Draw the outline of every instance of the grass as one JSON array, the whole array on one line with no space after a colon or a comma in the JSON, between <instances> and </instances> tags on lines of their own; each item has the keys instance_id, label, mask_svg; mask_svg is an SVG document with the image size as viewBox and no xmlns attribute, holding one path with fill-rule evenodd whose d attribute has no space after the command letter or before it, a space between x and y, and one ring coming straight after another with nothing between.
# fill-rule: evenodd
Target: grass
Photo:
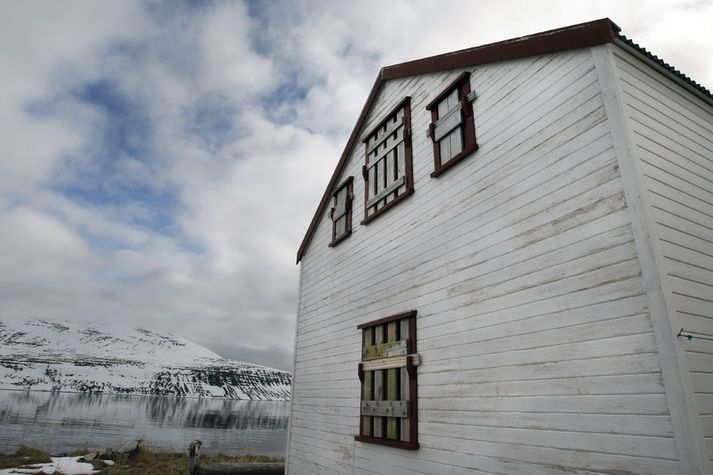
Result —
<instances>
[{"instance_id":1,"label":"grass","mask_svg":"<svg viewBox=\"0 0 713 475\"><path fill-rule=\"evenodd\" d=\"M92 465L102 474L107 475L165 475L176 474L185 475L188 468L189 458L186 453L158 452L142 448L132 456L118 461L113 466L105 465L98 457L92 461ZM7 455L0 453L0 469L17 467L39 463L51 462L50 453L30 447L21 445L14 454ZM219 454L220 455L201 455L198 463L284 463L284 457L271 457L255 455L243 455L231 456ZM69 452L69 456L83 456L89 452L85 447Z\"/></svg>"},{"instance_id":2,"label":"grass","mask_svg":"<svg viewBox=\"0 0 713 475\"><path fill-rule=\"evenodd\" d=\"M148 475L179 474L184 475L187 471L189 460L188 454L182 453L156 452L141 448L135 455L124 461L118 461L114 466L104 466L101 461L95 461L95 468L100 469L102 474L111 475L125 474L130 475ZM221 455L201 455L199 463L245 463L258 462L267 463L271 462L280 463L284 462L284 457L271 457L252 455L229 456L220 454Z\"/></svg>"},{"instance_id":3,"label":"grass","mask_svg":"<svg viewBox=\"0 0 713 475\"><path fill-rule=\"evenodd\" d=\"M12 468L27 465L51 462L50 453L24 445L20 445L14 453L7 455L0 452L0 469Z\"/></svg>"}]
</instances>

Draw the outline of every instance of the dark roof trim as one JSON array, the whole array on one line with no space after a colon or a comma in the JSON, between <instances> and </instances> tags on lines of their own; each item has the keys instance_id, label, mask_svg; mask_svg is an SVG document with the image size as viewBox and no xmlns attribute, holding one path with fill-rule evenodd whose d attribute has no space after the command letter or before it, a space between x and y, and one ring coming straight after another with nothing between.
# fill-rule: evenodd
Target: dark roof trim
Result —
<instances>
[{"instance_id":1,"label":"dark roof trim","mask_svg":"<svg viewBox=\"0 0 713 475\"><path fill-rule=\"evenodd\" d=\"M383 80L428 73L468 66L472 66L571 49L582 48L612 42L621 28L606 18L585 23L579 24L485 45L407 62L383 68L380 74Z\"/></svg>"},{"instance_id":2,"label":"dark roof trim","mask_svg":"<svg viewBox=\"0 0 713 475\"><path fill-rule=\"evenodd\" d=\"M317 227L319 220L327 205L331 192L346 164L352 148L357 140L366 117L376 98L383 82L388 80L499 61L597 45L612 42L621 29L610 20L607 18L499 42L398 64L382 68L378 75L326 189L301 244L297 254L297 264L301 260Z\"/></svg>"},{"instance_id":3,"label":"dark roof trim","mask_svg":"<svg viewBox=\"0 0 713 475\"><path fill-rule=\"evenodd\" d=\"M398 64L382 68L375 81L337 165L304 237L297 254L297 264L302 259L317 227L319 220L327 205L333 188L346 165L350 153L357 140L368 113L377 97L382 83L388 80L494 62L599 45L613 42L624 37L619 35L620 28L607 18L593 21L490 44ZM690 80L674 69L666 65L673 72L693 84ZM631 43L640 51L650 57L650 53ZM710 94L706 89L696 85L700 89Z\"/></svg>"}]
</instances>

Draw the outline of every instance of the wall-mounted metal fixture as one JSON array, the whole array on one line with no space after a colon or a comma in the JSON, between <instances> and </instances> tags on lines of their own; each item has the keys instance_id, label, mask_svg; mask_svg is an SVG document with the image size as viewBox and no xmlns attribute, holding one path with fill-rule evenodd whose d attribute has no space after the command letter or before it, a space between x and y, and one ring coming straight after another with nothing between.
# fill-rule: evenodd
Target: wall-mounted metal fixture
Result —
<instances>
[{"instance_id":1,"label":"wall-mounted metal fixture","mask_svg":"<svg viewBox=\"0 0 713 475\"><path fill-rule=\"evenodd\" d=\"M686 338L688 340L698 339L702 340L713 341L713 335L709 335L696 332L685 331L682 327L676 337L682 338Z\"/></svg>"}]
</instances>

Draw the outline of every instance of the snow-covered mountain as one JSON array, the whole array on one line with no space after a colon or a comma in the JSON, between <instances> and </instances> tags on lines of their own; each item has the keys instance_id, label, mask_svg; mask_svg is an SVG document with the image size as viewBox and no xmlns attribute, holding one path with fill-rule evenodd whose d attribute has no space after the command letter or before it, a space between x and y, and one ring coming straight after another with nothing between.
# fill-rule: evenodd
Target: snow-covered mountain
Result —
<instances>
[{"instance_id":1,"label":"snow-covered mountain","mask_svg":"<svg viewBox=\"0 0 713 475\"><path fill-rule=\"evenodd\" d=\"M144 329L39 319L20 322L0 320L0 389L26 389L54 391L217 397L260 400L289 400L291 377L288 372L247 363L226 359L199 345L173 335Z\"/></svg>"}]
</instances>

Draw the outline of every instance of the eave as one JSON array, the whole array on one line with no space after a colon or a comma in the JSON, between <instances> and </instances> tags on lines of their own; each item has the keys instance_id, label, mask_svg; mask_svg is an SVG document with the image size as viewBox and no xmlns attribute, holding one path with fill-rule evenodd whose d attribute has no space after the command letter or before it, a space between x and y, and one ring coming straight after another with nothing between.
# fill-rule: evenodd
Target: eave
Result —
<instances>
[{"instance_id":1,"label":"eave","mask_svg":"<svg viewBox=\"0 0 713 475\"><path fill-rule=\"evenodd\" d=\"M346 165L352 150L357 142L367 116L377 97L383 83L389 80L491 63L495 62L589 47L615 42L615 40L624 41L631 47L640 53L660 63L669 71L705 96L712 98L710 91L706 89L634 43L619 34L621 29L608 18L597 20L471 48L429 57L385 67L380 70L323 195L300 246L297 255L297 264L301 261L317 228L320 219L328 205L331 193Z\"/></svg>"}]
</instances>

